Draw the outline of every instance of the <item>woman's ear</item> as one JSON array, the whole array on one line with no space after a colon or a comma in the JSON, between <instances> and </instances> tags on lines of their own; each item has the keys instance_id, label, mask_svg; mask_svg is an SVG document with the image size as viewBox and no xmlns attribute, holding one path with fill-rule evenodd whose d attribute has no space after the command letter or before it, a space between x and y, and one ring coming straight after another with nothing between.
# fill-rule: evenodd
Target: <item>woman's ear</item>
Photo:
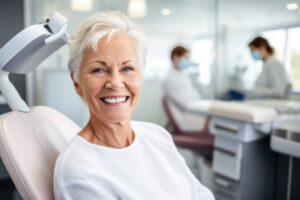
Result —
<instances>
[{"instance_id":1,"label":"woman's ear","mask_svg":"<svg viewBox=\"0 0 300 200\"><path fill-rule=\"evenodd\" d=\"M75 72L73 71L71 71L70 74L72 80L76 93L80 96L82 96L82 94L80 86L75 77Z\"/></svg>"}]
</instances>

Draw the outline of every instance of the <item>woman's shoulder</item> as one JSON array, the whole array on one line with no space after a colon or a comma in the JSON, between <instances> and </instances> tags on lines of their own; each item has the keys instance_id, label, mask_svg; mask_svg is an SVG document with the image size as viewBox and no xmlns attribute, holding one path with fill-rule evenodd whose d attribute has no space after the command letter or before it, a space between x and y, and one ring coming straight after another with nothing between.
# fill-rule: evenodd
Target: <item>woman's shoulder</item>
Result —
<instances>
[{"instance_id":1,"label":"woman's shoulder","mask_svg":"<svg viewBox=\"0 0 300 200\"><path fill-rule=\"evenodd\" d=\"M54 178L58 180L60 180L60 182L68 182L69 177L73 178L80 175L79 171L80 173L85 167L85 166L81 164L83 159L85 159L88 157L85 155L89 154L83 145L78 141L80 136L76 135L61 152L58 157L55 164L54 174Z\"/></svg>"},{"instance_id":2,"label":"woman's shoulder","mask_svg":"<svg viewBox=\"0 0 300 200\"><path fill-rule=\"evenodd\" d=\"M169 133L168 132L166 129L159 125L151 122L137 121L131 121L131 125L135 128L144 130L145 131L150 131L155 130L160 132L164 132L165 134L165 132Z\"/></svg>"},{"instance_id":3,"label":"woman's shoulder","mask_svg":"<svg viewBox=\"0 0 300 200\"><path fill-rule=\"evenodd\" d=\"M271 57L267 59L265 65L270 68L272 69L273 68L275 67L273 66L278 67L284 67L282 63L274 56L271 56Z\"/></svg>"},{"instance_id":4,"label":"woman's shoulder","mask_svg":"<svg viewBox=\"0 0 300 200\"><path fill-rule=\"evenodd\" d=\"M152 138L168 140L168 141L172 141L172 138L170 134L166 129L161 126L154 123L148 122L136 121L132 121L131 124L133 128L133 130L143 135L144 136Z\"/></svg>"}]
</instances>

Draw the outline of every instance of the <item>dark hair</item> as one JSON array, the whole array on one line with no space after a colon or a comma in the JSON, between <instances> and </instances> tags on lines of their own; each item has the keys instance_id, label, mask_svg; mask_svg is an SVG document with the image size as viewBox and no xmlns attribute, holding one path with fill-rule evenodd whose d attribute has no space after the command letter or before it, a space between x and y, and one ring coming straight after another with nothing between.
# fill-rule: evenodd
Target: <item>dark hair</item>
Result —
<instances>
[{"instance_id":1,"label":"dark hair","mask_svg":"<svg viewBox=\"0 0 300 200\"><path fill-rule=\"evenodd\" d=\"M250 47L252 46L258 48L265 47L268 53L272 55L273 53L274 55L274 50L272 46L271 47L269 43L265 38L261 37L257 37L251 41L248 45Z\"/></svg>"},{"instance_id":2,"label":"dark hair","mask_svg":"<svg viewBox=\"0 0 300 200\"><path fill-rule=\"evenodd\" d=\"M171 58L172 62L175 56L179 56L179 57L184 55L184 54L189 52L189 50L182 46L176 46L171 52Z\"/></svg>"}]
</instances>

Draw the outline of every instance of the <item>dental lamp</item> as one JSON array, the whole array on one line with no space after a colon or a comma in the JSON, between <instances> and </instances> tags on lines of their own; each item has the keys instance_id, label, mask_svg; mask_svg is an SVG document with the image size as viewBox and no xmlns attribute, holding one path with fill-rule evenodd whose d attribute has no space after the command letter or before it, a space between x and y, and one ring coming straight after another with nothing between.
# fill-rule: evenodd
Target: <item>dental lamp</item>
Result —
<instances>
[{"instance_id":1,"label":"dental lamp","mask_svg":"<svg viewBox=\"0 0 300 200\"><path fill-rule=\"evenodd\" d=\"M9 73L24 74L32 71L54 52L67 43L68 37L66 32L67 28L67 19L56 11L44 24L37 24L29 26L17 34L0 49L0 89L9 106L12 110L24 112L29 112L30 110L28 106L20 96L16 89L9 79Z\"/></svg>"}]
</instances>

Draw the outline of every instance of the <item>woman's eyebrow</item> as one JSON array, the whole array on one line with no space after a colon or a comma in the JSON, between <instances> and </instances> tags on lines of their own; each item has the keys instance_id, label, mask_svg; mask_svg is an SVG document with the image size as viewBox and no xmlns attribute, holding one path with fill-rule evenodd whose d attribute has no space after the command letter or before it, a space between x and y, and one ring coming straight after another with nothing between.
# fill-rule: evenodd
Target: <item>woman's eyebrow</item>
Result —
<instances>
[{"instance_id":1,"label":"woman's eyebrow","mask_svg":"<svg viewBox=\"0 0 300 200\"><path fill-rule=\"evenodd\" d=\"M124 62L123 60L122 65L127 64L133 60L130 59L125 61Z\"/></svg>"},{"instance_id":2,"label":"woman's eyebrow","mask_svg":"<svg viewBox=\"0 0 300 200\"><path fill-rule=\"evenodd\" d=\"M106 68L108 66L106 62L101 60L93 60L89 62L88 65L89 65L93 63L99 63L105 66ZM124 61L120 64L124 65L129 63L130 62L135 62L131 59Z\"/></svg>"},{"instance_id":3,"label":"woman's eyebrow","mask_svg":"<svg viewBox=\"0 0 300 200\"><path fill-rule=\"evenodd\" d=\"M88 65L90 65L92 63L99 63L105 66L107 66L107 63L105 61L99 60L93 60L89 62Z\"/></svg>"}]
</instances>

